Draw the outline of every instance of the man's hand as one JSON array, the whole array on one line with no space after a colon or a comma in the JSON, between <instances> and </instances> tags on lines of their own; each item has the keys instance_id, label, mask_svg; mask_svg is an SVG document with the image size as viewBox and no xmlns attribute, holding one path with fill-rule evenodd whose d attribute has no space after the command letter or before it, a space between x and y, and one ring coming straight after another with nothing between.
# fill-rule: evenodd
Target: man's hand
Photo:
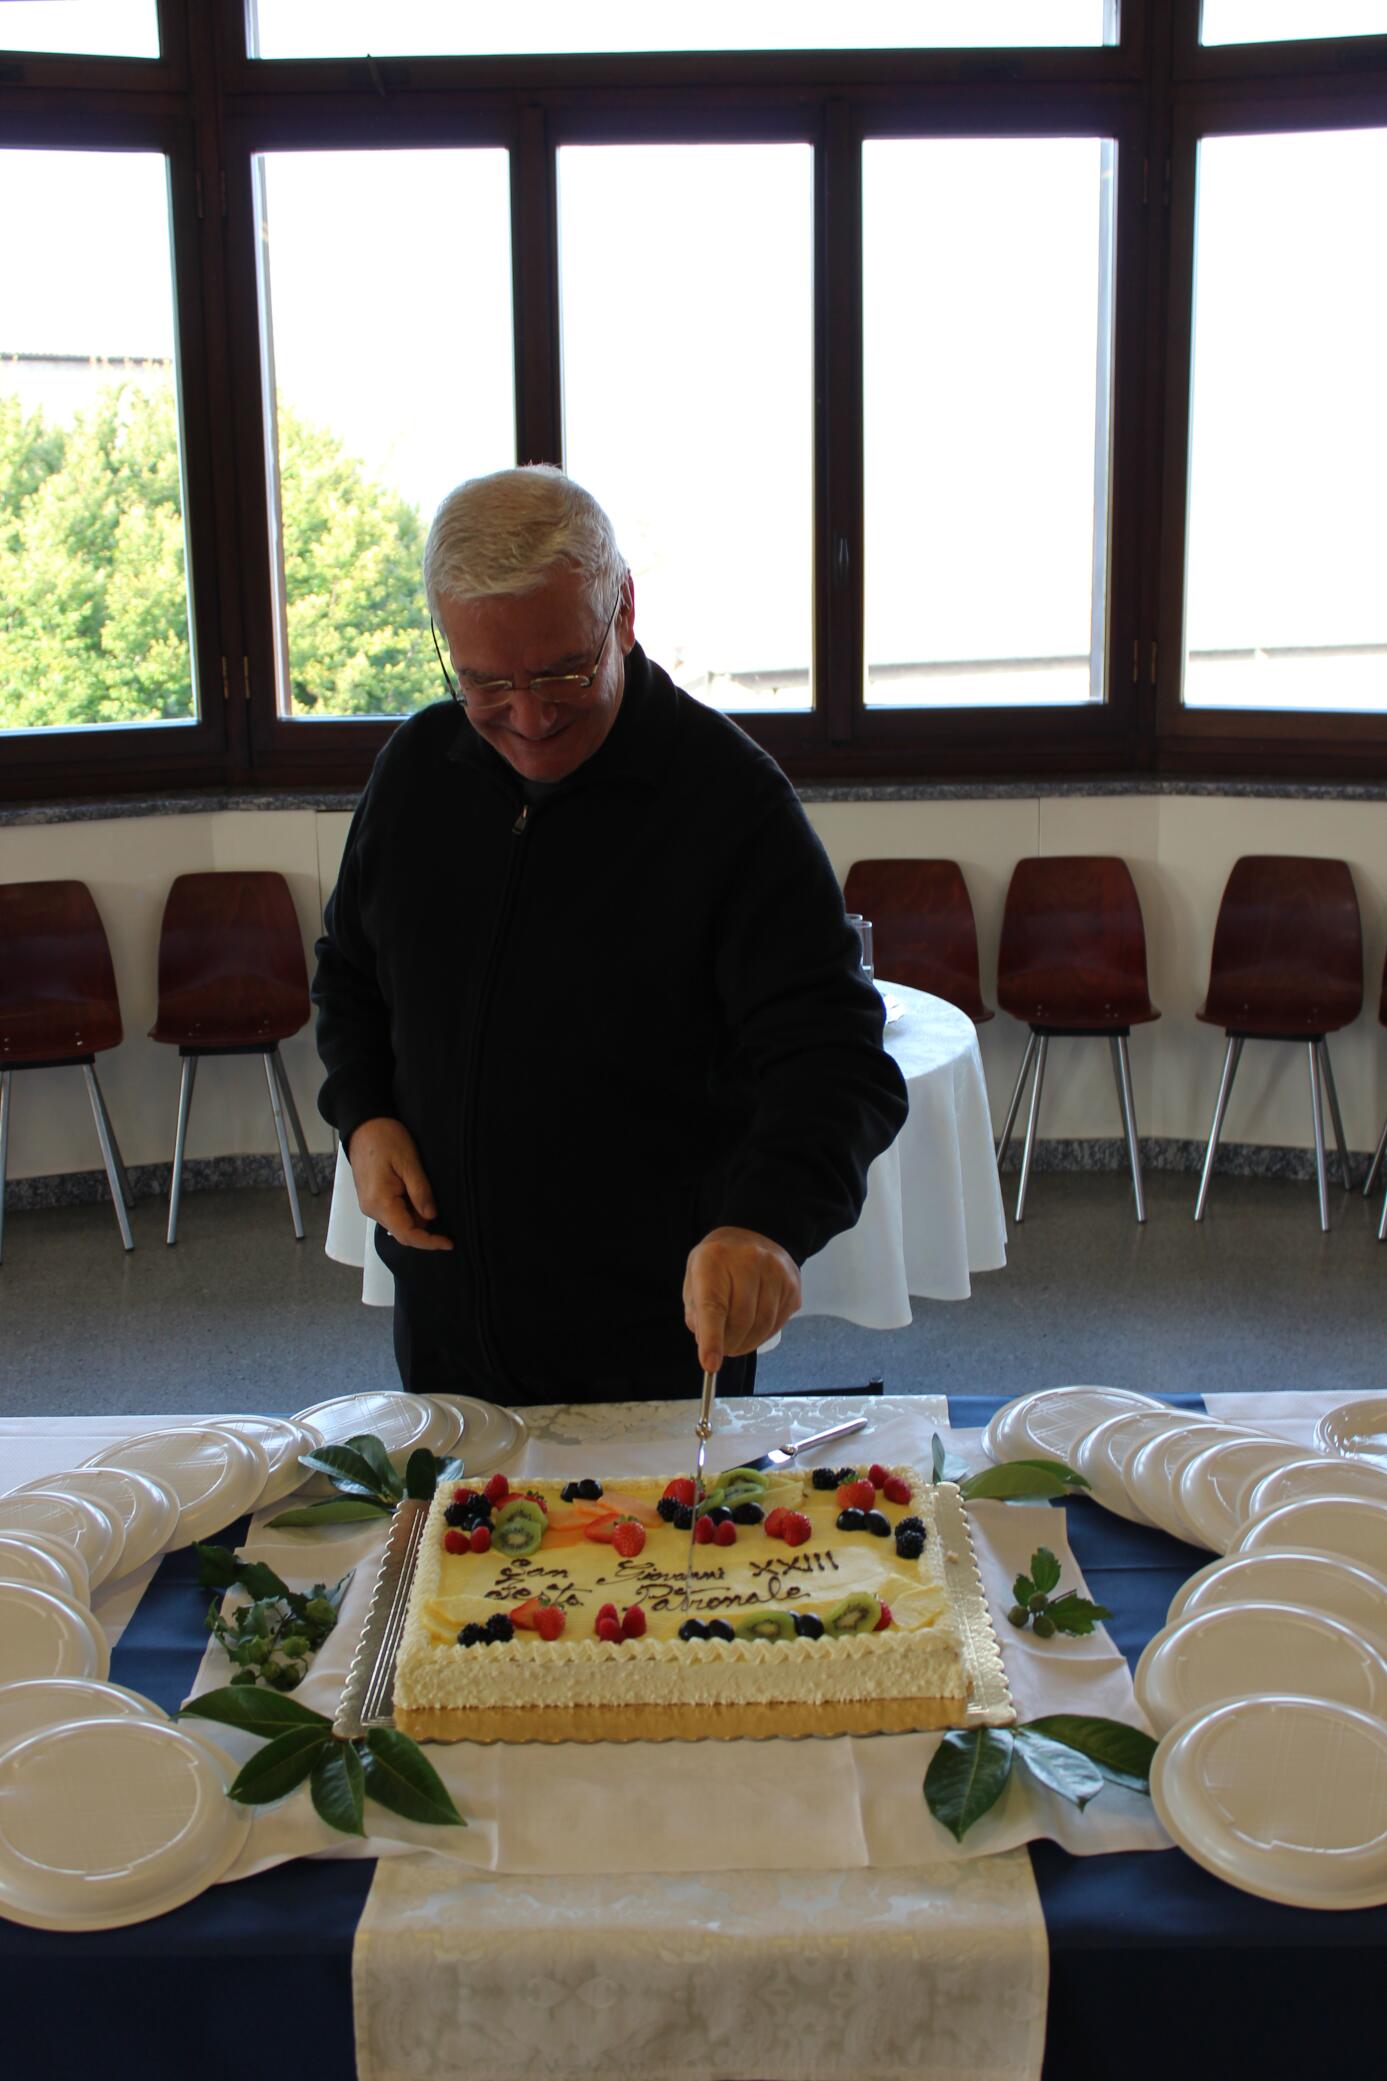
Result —
<instances>
[{"instance_id":1,"label":"man's hand","mask_svg":"<svg viewBox=\"0 0 1387 2081\"><path fill-rule=\"evenodd\" d=\"M713 1230L695 1247L688 1259L683 1294L686 1323L696 1340L701 1365L707 1372L720 1370L724 1358L751 1352L779 1331L799 1308L802 1296L800 1277L794 1261L779 1244L754 1231L728 1226Z\"/></svg>"},{"instance_id":2,"label":"man's hand","mask_svg":"<svg viewBox=\"0 0 1387 2081\"><path fill-rule=\"evenodd\" d=\"M436 1217L436 1206L413 1139L401 1121L385 1116L362 1122L352 1133L347 1151L361 1212L381 1226L400 1244L427 1250L452 1250L452 1240L429 1232L422 1224Z\"/></svg>"}]
</instances>

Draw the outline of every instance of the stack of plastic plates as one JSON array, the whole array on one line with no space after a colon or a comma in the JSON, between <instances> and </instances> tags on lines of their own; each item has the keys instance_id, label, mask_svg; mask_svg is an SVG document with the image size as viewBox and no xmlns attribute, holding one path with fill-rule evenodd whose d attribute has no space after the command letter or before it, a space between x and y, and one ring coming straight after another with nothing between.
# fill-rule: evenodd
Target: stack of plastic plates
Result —
<instances>
[{"instance_id":1,"label":"stack of plastic plates","mask_svg":"<svg viewBox=\"0 0 1387 2081\"><path fill-rule=\"evenodd\" d=\"M296 1412L294 1421L311 1429L323 1443L342 1443L354 1435L367 1434L379 1437L394 1466L402 1472L412 1451L424 1448L436 1454L448 1453L461 1432L461 1416L452 1403L436 1398L383 1390L335 1398ZM313 1487L320 1492L331 1487L325 1477L318 1477Z\"/></svg>"},{"instance_id":2,"label":"stack of plastic plates","mask_svg":"<svg viewBox=\"0 0 1387 2081\"><path fill-rule=\"evenodd\" d=\"M1141 1523L1157 1522L1137 1496L1129 1477L1134 1458L1146 1446L1164 1438L1183 1435L1193 1427L1205 1431L1211 1427L1207 1419L1193 1418L1187 1413L1166 1408L1131 1410L1108 1417L1081 1439L1073 1452L1072 1465L1089 1481L1094 1497L1113 1513Z\"/></svg>"},{"instance_id":3,"label":"stack of plastic plates","mask_svg":"<svg viewBox=\"0 0 1387 2081\"><path fill-rule=\"evenodd\" d=\"M233 1767L217 1749L159 1718L128 1714L118 1717L72 1719L28 1733L0 1748L0 1915L42 1929L74 1931L119 1927L162 1914L201 1893L232 1865L247 1840L251 1815L226 1797Z\"/></svg>"},{"instance_id":4,"label":"stack of plastic plates","mask_svg":"<svg viewBox=\"0 0 1387 2081\"><path fill-rule=\"evenodd\" d=\"M1170 1602L1167 1625L1195 1612L1254 1603L1291 1604L1320 1612L1349 1626L1381 1654L1387 1658L1387 1576L1330 1555L1311 1552L1254 1551L1218 1558L1189 1578Z\"/></svg>"},{"instance_id":5,"label":"stack of plastic plates","mask_svg":"<svg viewBox=\"0 0 1387 2081\"><path fill-rule=\"evenodd\" d=\"M1137 1410L1167 1412L1168 1406L1149 1396L1132 1391L1103 1386L1068 1386L1041 1390L1017 1398L995 1414L984 1433L983 1444L991 1460L1000 1461L1039 1456L1071 1463L1071 1456L1080 1441L1100 1423L1113 1416Z\"/></svg>"},{"instance_id":6,"label":"stack of plastic plates","mask_svg":"<svg viewBox=\"0 0 1387 2081\"><path fill-rule=\"evenodd\" d=\"M268 1471L261 1493L248 1508L258 1511L276 1503L303 1485L308 1477L298 1464L300 1456L321 1442L317 1433L293 1419L255 1414L219 1415L213 1419L216 1429L232 1432L264 1453Z\"/></svg>"},{"instance_id":7,"label":"stack of plastic plates","mask_svg":"<svg viewBox=\"0 0 1387 2081\"><path fill-rule=\"evenodd\" d=\"M80 1469L42 1477L19 1488L18 1495L38 1490L87 1498L115 1517L121 1526L123 1541L118 1563L108 1573L126 1575L161 1552L177 1527L180 1512L178 1498L168 1484L137 1470L111 1466Z\"/></svg>"},{"instance_id":8,"label":"stack of plastic plates","mask_svg":"<svg viewBox=\"0 0 1387 2081\"><path fill-rule=\"evenodd\" d=\"M1387 1398L1357 1400L1340 1406L1324 1415L1316 1426L1315 1443L1325 1452L1351 1457L1363 1457L1387 1466Z\"/></svg>"},{"instance_id":9,"label":"stack of plastic plates","mask_svg":"<svg viewBox=\"0 0 1387 2081\"><path fill-rule=\"evenodd\" d=\"M1220 1606L1185 1614L1153 1636L1140 1657L1132 1680L1136 1699L1154 1729L1162 1734L1191 1715L1230 1701L1286 1688L1377 1716L1387 1716L1387 1661L1353 1629L1327 1614L1294 1604L1253 1603Z\"/></svg>"},{"instance_id":10,"label":"stack of plastic plates","mask_svg":"<svg viewBox=\"0 0 1387 2081\"><path fill-rule=\"evenodd\" d=\"M124 1541L123 1529L112 1511L84 1496L69 1495L47 1486L0 1498L0 1532L45 1535L76 1551L86 1568L90 1589L97 1589L119 1563Z\"/></svg>"},{"instance_id":11,"label":"stack of plastic plates","mask_svg":"<svg viewBox=\"0 0 1387 2081\"><path fill-rule=\"evenodd\" d=\"M83 1604L90 1603L90 1581L86 1565L76 1548L28 1527L0 1533L0 1582L28 1582L55 1589Z\"/></svg>"},{"instance_id":12,"label":"stack of plastic plates","mask_svg":"<svg viewBox=\"0 0 1387 2081\"><path fill-rule=\"evenodd\" d=\"M1335 1910L1387 1904L1387 1815L1382 1790L1387 1781L1387 1723L1341 1704L1280 1692L1197 1712L1171 1729L1158 1748L1151 1774L1151 1794L1157 1813L1172 1838L1200 1865L1242 1890L1285 1904Z\"/></svg>"},{"instance_id":13,"label":"stack of plastic plates","mask_svg":"<svg viewBox=\"0 0 1387 2081\"><path fill-rule=\"evenodd\" d=\"M464 1474L470 1478L495 1471L518 1452L528 1436L525 1422L518 1413L502 1406L460 1394L438 1393L427 1398L450 1406L458 1415L461 1426L460 1437L446 1449L461 1457Z\"/></svg>"},{"instance_id":14,"label":"stack of plastic plates","mask_svg":"<svg viewBox=\"0 0 1387 2081\"><path fill-rule=\"evenodd\" d=\"M1387 1514L1377 1502L1357 1495L1306 1496L1250 1520L1237 1535L1229 1551L1291 1550L1327 1553L1387 1574Z\"/></svg>"},{"instance_id":15,"label":"stack of plastic plates","mask_svg":"<svg viewBox=\"0 0 1387 2081\"><path fill-rule=\"evenodd\" d=\"M0 1583L0 1686L38 1678L71 1676L104 1680L109 1670L110 1652L106 1636L88 1607L67 1594L32 1583Z\"/></svg>"},{"instance_id":16,"label":"stack of plastic plates","mask_svg":"<svg viewBox=\"0 0 1387 2081\"><path fill-rule=\"evenodd\" d=\"M1199 1542L1216 1552L1227 1552L1247 1518L1247 1501L1254 1487L1267 1474L1305 1456L1301 1447L1265 1436L1259 1438L1218 1440L1186 1464L1179 1478L1178 1503L1180 1514L1190 1523Z\"/></svg>"},{"instance_id":17,"label":"stack of plastic plates","mask_svg":"<svg viewBox=\"0 0 1387 2081\"><path fill-rule=\"evenodd\" d=\"M1157 1434L1140 1446L1123 1471L1130 1498L1159 1528L1189 1543L1199 1543L1199 1534L1180 1509L1179 1481L1185 1467L1217 1441L1249 1438L1257 1434L1204 1418L1191 1417L1183 1427Z\"/></svg>"},{"instance_id":18,"label":"stack of plastic plates","mask_svg":"<svg viewBox=\"0 0 1387 2081\"><path fill-rule=\"evenodd\" d=\"M172 1551L207 1538L250 1510L264 1490L269 1471L266 1453L255 1439L209 1423L141 1434L112 1442L84 1463L87 1468L115 1466L150 1475L173 1491L179 1503L179 1520L167 1543Z\"/></svg>"},{"instance_id":19,"label":"stack of plastic plates","mask_svg":"<svg viewBox=\"0 0 1387 2081\"><path fill-rule=\"evenodd\" d=\"M1246 1514L1249 1520L1303 1497L1335 1495L1367 1496L1387 1509L1387 1465L1365 1460L1351 1460L1322 1456L1296 1459L1267 1474L1255 1484L1247 1499Z\"/></svg>"},{"instance_id":20,"label":"stack of plastic plates","mask_svg":"<svg viewBox=\"0 0 1387 2081\"><path fill-rule=\"evenodd\" d=\"M23 1680L0 1688L0 1752L18 1740L53 1726L81 1719L137 1717L167 1723L168 1717L156 1703L121 1685L94 1679L60 1677Z\"/></svg>"}]
</instances>

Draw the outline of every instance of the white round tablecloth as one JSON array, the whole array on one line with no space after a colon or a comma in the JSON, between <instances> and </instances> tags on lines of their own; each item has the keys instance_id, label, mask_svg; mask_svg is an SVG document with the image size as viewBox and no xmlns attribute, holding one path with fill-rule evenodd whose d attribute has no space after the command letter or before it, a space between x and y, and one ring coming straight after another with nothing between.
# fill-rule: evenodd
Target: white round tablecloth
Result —
<instances>
[{"instance_id":1,"label":"white round tablecloth","mask_svg":"<svg viewBox=\"0 0 1387 2081\"><path fill-rule=\"evenodd\" d=\"M910 1296L946 1301L968 1298L972 1274L1004 1267L1006 1234L986 1087L975 1028L967 1015L935 996L897 984L882 984L903 1010L886 1028L885 1043L907 1081L910 1112L897 1140L870 1167L866 1202L858 1223L804 1264L802 1314L832 1315L871 1329L898 1329L911 1323ZM363 1269L363 1301L369 1305L392 1305L394 1280L374 1249L373 1229L358 1208L350 1167L339 1145L326 1244L329 1257Z\"/></svg>"}]
</instances>

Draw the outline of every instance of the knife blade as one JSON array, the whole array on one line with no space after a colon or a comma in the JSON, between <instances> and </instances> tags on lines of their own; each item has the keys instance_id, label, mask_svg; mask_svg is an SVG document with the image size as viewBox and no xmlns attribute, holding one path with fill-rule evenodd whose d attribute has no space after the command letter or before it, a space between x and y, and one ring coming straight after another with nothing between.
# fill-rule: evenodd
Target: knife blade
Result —
<instances>
[{"instance_id":1,"label":"knife blade","mask_svg":"<svg viewBox=\"0 0 1387 2081\"><path fill-rule=\"evenodd\" d=\"M792 1465L797 1458L811 1448L860 1431L867 1427L870 1420L866 1417L858 1417L794 1441L786 1441L753 1458L742 1458L730 1464L756 1470Z\"/></svg>"},{"instance_id":2,"label":"knife blade","mask_svg":"<svg viewBox=\"0 0 1387 2081\"><path fill-rule=\"evenodd\" d=\"M712 1410L717 1388L718 1372L704 1371L699 1417L695 1425L697 1448L693 1479L694 1491L682 1608L686 1613L689 1608L699 1506L703 1495L703 1481L708 1441L712 1427Z\"/></svg>"}]
</instances>

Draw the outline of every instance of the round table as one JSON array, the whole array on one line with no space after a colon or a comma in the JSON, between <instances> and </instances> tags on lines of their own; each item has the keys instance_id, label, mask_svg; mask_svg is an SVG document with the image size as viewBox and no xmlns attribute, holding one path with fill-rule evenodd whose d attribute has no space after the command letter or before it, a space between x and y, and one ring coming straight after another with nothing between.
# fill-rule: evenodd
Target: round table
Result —
<instances>
[{"instance_id":1,"label":"round table","mask_svg":"<svg viewBox=\"0 0 1387 2081\"><path fill-rule=\"evenodd\" d=\"M972 1274L1004 1267L1006 1233L987 1093L975 1027L966 1015L940 998L897 984L881 983L892 1015L883 1040L908 1083L909 1115L896 1141L870 1167L866 1201L857 1224L804 1264L802 1314L831 1315L870 1329L895 1329L911 1323L910 1297L954 1301L969 1297ZM350 1168L339 1144L326 1245L329 1257L363 1269L362 1300L369 1305L393 1304L393 1278L373 1247L373 1227L358 1209Z\"/></svg>"}]
</instances>

